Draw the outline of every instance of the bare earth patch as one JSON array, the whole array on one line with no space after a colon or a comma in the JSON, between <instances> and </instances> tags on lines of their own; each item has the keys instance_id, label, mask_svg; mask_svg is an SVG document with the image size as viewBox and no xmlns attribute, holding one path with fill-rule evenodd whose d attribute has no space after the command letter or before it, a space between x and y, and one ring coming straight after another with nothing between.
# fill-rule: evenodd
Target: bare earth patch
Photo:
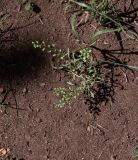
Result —
<instances>
[{"instance_id":1,"label":"bare earth patch","mask_svg":"<svg viewBox=\"0 0 138 160\"><path fill-rule=\"evenodd\" d=\"M4 150L5 155L2 157L0 152L0 159L5 160L5 156L14 156L21 160L97 160L133 160L133 154L138 144L138 74L122 68L118 68L114 70L115 74L114 81L116 78L118 83L114 86L113 94L107 96L109 102L101 101L97 102L98 114L91 112L92 107L85 103L84 97L81 97L71 105L61 109L55 108L58 99L53 92L53 88L64 84L64 80L65 76L54 72L51 67L51 58L48 54L42 53L38 50L34 50L31 45L31 41L44 41L48 44L55 43L62 49L70 48L74 50L84 46L90 38L90 34L93 29L89 22L79 28L83 41L77 41L71 33L70 24L70 13L64 14L66 5L63 1L51 0L39 0L33 2L42 9L39 14L21 9L20 4L17 0L0 0L0 13L7 14L6 23L0 25L4 26L3 32L0 36L1 41L0 70L0 94L3 101L0 108L0 149L8 149L8 153ZM119 58L129 60L131 65L138 65L138 49L137 44L132 41L126 41L123 46L127 49L126 54L114 53ZM115 36L103 37L106 42L104 46L99 40L98 47L102 49L106 48L111 49L119 50L120 45ZM103 50L101 55L101 50L95 48L96 56L99 57L109 53ZM109 42L115 42L113 44Z\"/></svg>"}]
</instances>

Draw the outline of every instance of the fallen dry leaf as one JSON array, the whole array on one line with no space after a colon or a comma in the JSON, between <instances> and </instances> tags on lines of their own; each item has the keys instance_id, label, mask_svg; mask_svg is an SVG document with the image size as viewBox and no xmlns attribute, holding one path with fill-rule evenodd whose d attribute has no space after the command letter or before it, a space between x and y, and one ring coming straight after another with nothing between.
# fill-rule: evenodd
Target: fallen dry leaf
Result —
<instances>
[{"instance_id":1,"label":"fallen dry leaf","mask_svg":"<svg viewBox=\"0 0 138 160\"><path fill-rule=\"evenodd\" d=\"M0 151L0 157L3 157L7 155L10 151L10 149L1 148Z\"/></svg>"}]
</instances>

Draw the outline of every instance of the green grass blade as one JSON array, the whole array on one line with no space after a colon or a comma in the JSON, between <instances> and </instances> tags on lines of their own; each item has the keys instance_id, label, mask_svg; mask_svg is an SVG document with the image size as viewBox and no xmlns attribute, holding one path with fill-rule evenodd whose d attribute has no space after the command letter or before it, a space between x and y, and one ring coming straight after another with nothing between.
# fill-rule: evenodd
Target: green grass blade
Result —
<instances>
[{"instance_id":1,"label":"green grass blade","mask_svg":"<svg viewBox=\"0 0 138 160\"><path fill-rule=\"evenodd\" d=\"M77 24L76 26L77 17L78 13L77 12L73 14L71 20L71 26L73 34L75 35L78 40L80 37L78 32L77 31Z\"/></svg>"},{"instance_id":2,"label":"green grass blade","mask_svg":"<svg viewBox=\"0 0 138 160\"><path fill-rule=\"evenodd\" d=\"M71 2L72 2L80 6L81 7L83 7L89 10L91 10L91 7L88 5L84 3L75 1L73 0L68 1Z\"/></svg>"},{"instance_id":3,"label":"green grass blade","mask_svg":"<svg viewBox=\"0 0 138 160\"><path fill-rule=\"evenodd\" d=\"M133 70L138 71L138 66L133 66L127 65L125 66ZM138 152L137 155L138 157Z\"/></svg>"},{"instance_id":4,"label":"green grass blade","mask_svg":"<svg viewBox=\"0 0 138 160\"><path fill-rule=\"evenodd\" d=\"M115 32L119 32L123 29L121 28L115 28L117 29L107 28L109 29L104 29L96 32L92 38L92 44L90 45L94 45L95 44L98 37L104 34Z\"/></svg>"},{"instance_id":5,"label":"green grass blade","mask_svg":"<svg viewBox=\"0 0 138 160\"><path fill-rule=\"evenodd\" d=\"M134 158L138 157L138 150L137 150L133 153L132 157Z\"/></svg>"},{"instance_id":6,"label":"green grass blade","mask_svg":"<svg viewBox=\"0 0 138 160\"><path fill-rule=\"evenodd\" d=\"M101 61L104 63L112 64L116 66L119 66L126 67L132 70L137 71L138 71L138 66L134 66L121 63L119 63L108 61Z\"/></svg>"},{"instance_id":7,"label":"green grass blade","mask_svg":"<svg viewBox=\"0 0 138 160\"><path fill-rule=\"evenodd\" d=\"M109 29L105 29L98 31L94 34L94 38L97 37L101 36L100 35L114 32L118 32L122 30L121 28L111 29L113 28L107 28Z\"/></svg>"}]
</instances>

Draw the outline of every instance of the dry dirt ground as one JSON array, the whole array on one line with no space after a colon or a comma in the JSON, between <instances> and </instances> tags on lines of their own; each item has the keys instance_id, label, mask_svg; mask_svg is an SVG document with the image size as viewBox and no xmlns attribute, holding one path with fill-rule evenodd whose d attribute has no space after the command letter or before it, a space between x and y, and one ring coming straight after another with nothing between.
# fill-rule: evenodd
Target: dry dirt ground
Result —
<instances>
[{"instance_id":1,"label":"dry dirt ground","mask_svg":"<svg viewBox=\"0 0 138 160\"><path fill-rule=\"evenodd\" d=\"M82 96L78 101L73 102L73 104L62 109L54 108L58 99L53 92L53 88L64 84L64 75L60 75L52 70L49 56L45 53L33 49L31 42L37 40L46 42L47 44L54 43L60 48L65 49L69 48L74 50L84 46L89 40L93 26L89 20L86 25L80 26L79 31L81 32L83 41L77 41L71 33L70 24L70 12L65 13L66 2L55 0L39 0L33 1L39 6L41 10L38 14L20 9L20 3L16 0L0 0L0 13L7 13L9 16L0 25L4 31L1 36L0 81L0 89L1 97L5 97L2 103L7 105L0 107L0 148L8 148L10 156L15 156L19 159L26 160L133 160L132 155L138 144L138 74L122 68L118 68L110 71L110 74L115 72L114 81L117 81L109 93L104 97L110 100L105 104L104 99L96 103L97 108L88 105ZM119 58L127 60L132 65L138 65L138 44L128 40L124 44L124 48L128 50L122 55L118 52L113 55ZM107 37L103 37L106 43L98 42L98 47L104 49L110 48L115 50L119 50L120 46L113 35ZM101 53L99 49L95 49L96 56ZM94 114L93 109L97 110L98 114ZM137 8L137 2L133 5ZM100 98L102 95L98 93ZM128 0L127 3L131 2ZM5 159L1 157L0 159Z\"/></svg>"}]
</instances>

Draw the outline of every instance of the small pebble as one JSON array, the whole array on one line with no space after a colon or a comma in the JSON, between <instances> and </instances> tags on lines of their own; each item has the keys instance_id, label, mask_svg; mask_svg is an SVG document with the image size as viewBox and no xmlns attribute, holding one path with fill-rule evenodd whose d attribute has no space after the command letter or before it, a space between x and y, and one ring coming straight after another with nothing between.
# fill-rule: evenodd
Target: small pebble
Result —
<instances>
[{"instance_id":1,"label":"small pebble","mask_svg":"<svg viewBox=\"0 0 138 160\"><path fill-rule=\"evenodd\" d=\"M41 86L39 87L43 87L47 84L43 83L38 84Z\"/></svg>"},{"instance_id":2,"label":"small pebble","mask_svg":"<svg viewBox=\"0 0 138 160\"><path fill-rule=\"evenodd\" d=\"M23 94L26 94L28 92L27 88L25 88L22 90Z\"/></svg>"},{"instance_id":3,"label":"small pebble","mask_svg":"<svg viewBox=\"0 0 138 160\"><path fill-rule=\"evenodd\" d=\"M134 81L137 85L138 83L138 77L136 77Z\"/></svg>"},{"instance_id":4,"label":"small pebble","mask_svg":"<svg viewBox=\"0 0 138 160\"><path fill-rule=\"evenodd\" d=\"M4 88L0 88L0 94L4 93Z\"/></svg>"},{"instance_id":5,"label":"small pebble","mask_svg":"<svg viewBox=\"0 0 138 160\"><path fill-rule=\"evenodd\" d=\"M91 127L89 125L87 128L88 133L89 132L91 131Z\"/></svg>"}]
</instances>

